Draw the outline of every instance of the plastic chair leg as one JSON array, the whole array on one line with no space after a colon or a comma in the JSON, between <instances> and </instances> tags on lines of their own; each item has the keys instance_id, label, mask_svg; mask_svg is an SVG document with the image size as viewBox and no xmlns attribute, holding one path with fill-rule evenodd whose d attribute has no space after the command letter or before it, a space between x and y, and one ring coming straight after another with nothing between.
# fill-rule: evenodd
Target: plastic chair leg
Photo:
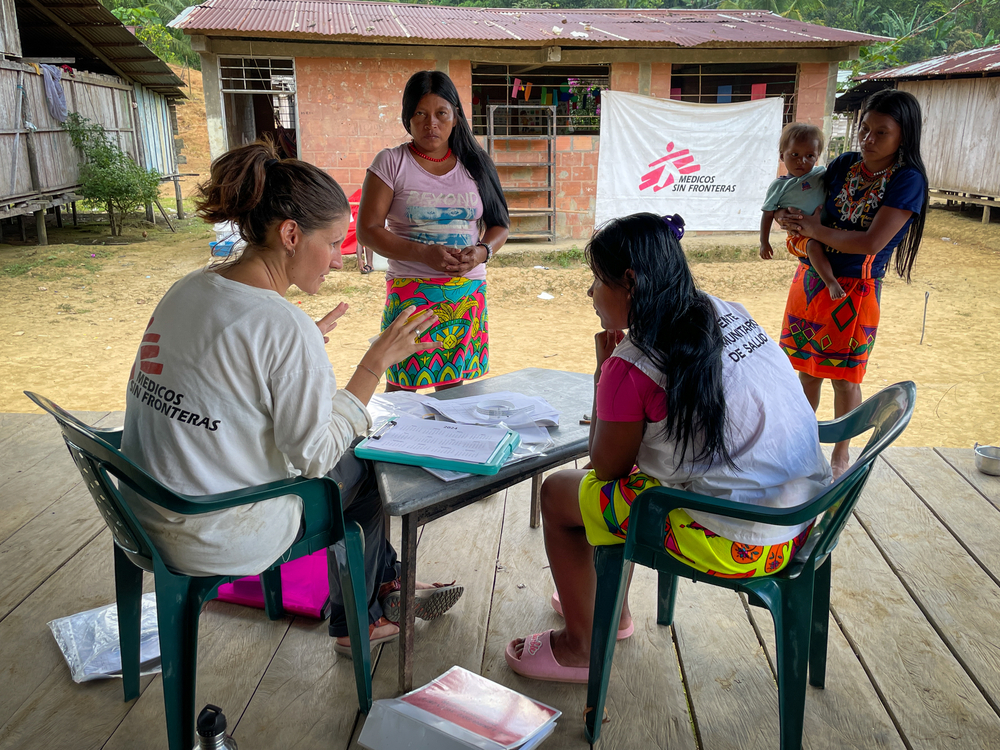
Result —
<instances>
[{"instance_id":1,"label":"plastic chair leg","mask_svg":"<svg viewBox=\"0 0 1000 750\"><path fill-rule=\"evenodd\" d=\"M118 545L114 544L114 562L116 595L123 682L124 702L131 701L139 696L141 598L142 594L142 569L132 563Z\"/></svg>"},{"instance_id":2,"label":"plastic chair leg","mask_svg":"<svg viewBox=\"0 0 1000 750\"><path fill-rule=\"evenodd\" d=\"M199 615L203 603L222 578L193 578L175 575L157 570L155 576L157 612L162 668L163 692L169 750L190 750L194 742L197 657Z\"/></svg>"},{"instance_id":3,"label":"plastic chair leg","mask_svg":"<svg viewBox=\"0 0 1000 750\"><path fill-rule=\"evenodd\" d=\"M619 622L631 566L625 565L623 545L597 546L594 552L594 562L597 575L597 585L592 633L585 729L586 738L592 746L599 739Z\"/></svg>"},{"instance_id":4,"label":"plastic chair leg","mask_svg":"<svg viewBox=\"0 0 1000 750\"><path fill-rule=\"evenodd\" d=\"M360 526L355 522L347 522L345 526L345 536L346 560L332 550L327 554L336 555L345 607L352 654L359 705L361 712L367 715L372 705L371 657L368 624L368 612L364 572L364 538Z\"/></svg>"},{"instance_id":5,"label":"plastic chair leg","mask_svg":"<svg viewBox=\"0 0 1000 750\"><path fill-rule=\"evenodd\" d=\"M676 576L661 570L658 574L657 622L657 624L667 626L672 624L674 607L678 585Z\"/></svg>"},{"instance_id":6,"label":"plastic chair leg","mask_svg":"<svg viewBox=\"0 0 1000 750\"><path fill-rule=\"evenodd\" d=\"M775 626L777 674L779 704L780 750L801 750L806 692L809 644L812 615L813 580L809 572L804 572L795 581L785 581L781 587L772 579L767 586L755 590L772 614Z\"/></svg>"},{"instance_id":7,"label":"plastic chair leg","mask_svg":"<svg viewBox=\"0 0 1000 750\"><path fill-rule=\"evenodd\" d=\"M280 620L284 615L280 566L274 568L261 573L260 577L263 593L265 613L270 620Z\"/></svg>"},{"instance_id":8,"label":"plastic chair leg","mask_svg":"<svg viewBox=\"0 0 1000 750\"><path fill-rule=\"evenodd\" d=\"M832 561L832 555L828 555L823 564L816 569L814 579L812 612L811 631L809 653L809 684L818 688L824 688L828 645L829 609Z\"/></svg>"}]
</instances>

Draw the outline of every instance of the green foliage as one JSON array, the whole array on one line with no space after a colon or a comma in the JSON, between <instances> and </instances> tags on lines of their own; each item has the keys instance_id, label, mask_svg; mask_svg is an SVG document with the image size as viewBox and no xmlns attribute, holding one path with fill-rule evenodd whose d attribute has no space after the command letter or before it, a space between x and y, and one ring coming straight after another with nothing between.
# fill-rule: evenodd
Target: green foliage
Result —
<instances>
[{"instance_id":1,"label":"green foliage","mask_svg":"<svg viewBox=\"0 0 1000 750\"><path fill-rule=\"evenodd\" d=\"M100 0L124 25L136 27L135 36L141 41L155 54L166 62L200 69L200 57L191 49L190 38L180 30L168 28L165 24L181 13L189 3L185 0L160 0L156 2L145 4L138 0Z\"/></svg>"},{"instance_id":2,"label":"green foliage","mask_svg":"<svg viewBox=\"0 0 1000 750\"><path fill-rule=\"evenodd\" d=\"M120 236L124 217L146 203L152 203L158 196L160 174L155 170L147 170L137 164L111 140L100 126L76 113L71 113L64 124L75 147L83 152L85 160L80 169L81 193L88 202L107 208L112 234Z\"/></svg>"}]
</instances>

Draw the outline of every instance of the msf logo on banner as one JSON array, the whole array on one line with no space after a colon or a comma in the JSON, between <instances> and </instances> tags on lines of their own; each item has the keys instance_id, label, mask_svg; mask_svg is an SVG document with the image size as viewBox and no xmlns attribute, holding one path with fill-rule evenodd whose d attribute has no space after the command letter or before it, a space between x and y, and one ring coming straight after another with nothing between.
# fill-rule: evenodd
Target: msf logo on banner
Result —
<instances>
[{"instance_id":1,"label":"msf logo on banner","mask_svg":"<svg viewBox=\"0 0 1000 750\"><path fill-rule=\"evenodd\" d=\"M716 175L697 174L702 168L695 160L688 149L675 150L675 142L669 142L666 147L667 155L655 160L647 165L648 171L640 178L639 189L643 191L651 187L654 193L671 186L671 192L702 193L727 193L736 192L736 185L717 182Z\"/></svg>"},{"instance_id":2,"label":"msf logo on banner","mask_svg":"<svg viewBox=\"0 0 1000 750\"><path fill-rule=\"evenodd\" d=\"M685 177L700 171L702 167L695 160L688 149L676 150L674 142L669 142L666 147L667 155L651 162L648 166L649 171L640 178L639 189L642 191L652 187L654 193L675 184L675 171L681 182L685 182Z\"/></svg>"}]
</instances>

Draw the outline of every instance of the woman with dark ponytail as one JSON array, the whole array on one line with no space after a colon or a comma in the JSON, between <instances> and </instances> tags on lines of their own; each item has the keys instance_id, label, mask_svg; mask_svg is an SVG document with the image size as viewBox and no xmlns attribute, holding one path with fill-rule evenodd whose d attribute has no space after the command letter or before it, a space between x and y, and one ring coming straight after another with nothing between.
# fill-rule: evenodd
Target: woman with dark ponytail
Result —
<instances>
[{"instance_id":1,"label":"woman with dark ponytail","mask_svg":"<svg viewBox=\"0 0 1000 750\"><path fill-rule=\"evenodd\" d=\"M594 235L585 252L594 277L589 293L603 329L595 336L597 364L590 441L591 470L566 470L547 477L542 487L545 546L556 589L551 605L565 617L565 627L515 640L506 646L506 661L515 672L536 679L586 683L596 584L592 546L624 543L631 503L642 490L663 484L705 495L766 507L792 507L812 497L831 480L830 468L820 451L817 422L785 356L742 306L717 299L697 289L679 242L685 225L681 217L637 214L609 222ZM812 523L793 528L748 522L680 509L671 512L663 533L666 552L709 576L746 577L773 574L787 565L808 536ZM619 624L618 639L630 637L635 628L626 600Z\"/></svg>"},{"instance_id":2,"label":"woman with dark ponytail","mask_svg":"<svg viewBox=\"0 0 1000 750\"><path fill-rule=\"evenodd\" d=\"M781 209L774 216L782 227L825 244L831 268L847 297L831 299L821 278L806 258L799 264L788 297L779 343L800 375L803 388L814 409L818 408L823 380L830 379L834 390L834 416L841 417L861 404L861 386L879 326L882 280L895 250L895 272L908 282L922 236L928 205L928 182L921 154L921 110L914 95L898 90L884 90L871 95L862 109L858 137L861 152L846 152L832 161L826 171L827 196L823 215L804 216L795 209ZM831 459L835 478L849 467L848 441L836 444Z\"/></svg>"},{"instance_id":3,"label":"woman with dark ponytail","mask_svg":"<svg viewBox=\"0 0 1000 750\"><path fill-rule=\"evenodd\" d=\"M291 285L313 295L329 272L342 268L340 249L350 218L350 207L339 185L324 171L296 159L279 160L271 143L257 143L232 150L212 163L210 179L199 188L198 214L208 222L233 221L248 246L238 259L191 273L172 286L153 311L130 376L122 448L130 459L176 492L196 496L226 492L297 476L331 476L339 483L345 518L359 522L365 534L365 568L372 644L397 637L398 586L395 553L385 539L381 501L369 465L355 458L350 446L372 426L367 404L387 367L421 350L440 346L414 341L435 320L433 315L401 315L366 352L344 387L339 389L323 342L348 307L342 303L317 323L283 297ZM186 517L132 496L133 508L170 568L191 575L252 576L273 565L301 534L302 500L291 495L210 514ZM349 654L345 611L335 564L330 577L331 635L339 637L335 649ZM426 587L417 608L440 614L462 591L453 585L447 591Z\"/></svg>"},{"instance_id":4,"label":"woman with dark ponytail","mask_svg":"<svg viewBox=\"0 0 1000 750\"><path fill-rule=\"evenodd\" d=\"M357 224L358 242L388 258L387 299L381 325L385 330L408 304L422 311L433 308L438 320L428 335L443 345L439 351L416 355L387 370L387 390L452 387L485 374L489 371L488 326L486 299L486 264L507 240L509 216L496 168L474 137L453 82L441 71L421 71L410 77L403 94L401 122L413 140L382 151L373 159L364 183Z\"/></svg>"}]
</instances>

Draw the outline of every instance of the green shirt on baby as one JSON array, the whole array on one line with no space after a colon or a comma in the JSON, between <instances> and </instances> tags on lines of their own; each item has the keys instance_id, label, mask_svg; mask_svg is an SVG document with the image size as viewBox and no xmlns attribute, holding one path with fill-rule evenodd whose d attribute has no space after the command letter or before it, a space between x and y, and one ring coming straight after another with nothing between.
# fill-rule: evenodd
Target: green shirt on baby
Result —
<instances>
[{"instance_id":1,"label":"green shirt on baby","mask_svg":"<svg viewBox=\"0 0 1000 750\"><path fill-rule=\"evenodd\" d=\"M827 168L821 166L816 166L808 173L799 177L793 177L789 176L781 177L772 182L766 195L761 211L774 211L780 208L797 208L805 214L811 214L824 204L826 195L824 176Z\"/></svg>"}]
</instances>

